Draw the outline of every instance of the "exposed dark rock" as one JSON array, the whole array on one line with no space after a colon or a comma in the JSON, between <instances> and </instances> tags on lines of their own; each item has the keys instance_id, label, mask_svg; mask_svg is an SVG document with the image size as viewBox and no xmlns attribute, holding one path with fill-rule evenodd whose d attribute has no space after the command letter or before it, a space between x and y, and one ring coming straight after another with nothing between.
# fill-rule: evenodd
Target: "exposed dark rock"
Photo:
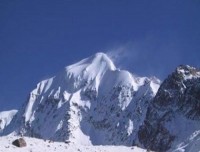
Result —
<instances>
[{"instance_id":1,"label":"exposed dark rock","mask_svg":"<svg viewBox=\"0 0 200 152\"><path fill-rule=\"evenodd\" d=\"M185 66L181 65L170 75L164 81L161 85L155 97L149 106L147 112L145 120L142 126L140 126L138 134L138 138L140 142L145 148L150 149L156 151L165 151L171 148L171 146L174 141L179 135L172 133L168 128L175 118L175 116L179 115L187 119L199 121L200 119L200 71L197 69L189 66Z\"/></svg>"},{"instance_id":2,"label":"exposed dark rock","mask_svg":"<svg viewBox=\"0 0 200 152\"><path fill-rule=\"evenodd\" d=\"M12 142L12 144L18 147L26 147L27 146L26 141L22 138L18 138L20 139L16 139L16 140Z\"/></svg>"}]
</instances>

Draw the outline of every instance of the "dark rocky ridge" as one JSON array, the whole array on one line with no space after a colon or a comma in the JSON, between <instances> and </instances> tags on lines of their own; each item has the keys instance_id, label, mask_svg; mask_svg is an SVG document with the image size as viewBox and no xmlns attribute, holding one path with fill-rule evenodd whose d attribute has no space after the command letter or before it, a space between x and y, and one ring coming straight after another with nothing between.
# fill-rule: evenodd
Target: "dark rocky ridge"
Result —
<instances>
[{"instance_id":1,"label":"dark rocky ridge","mask_svg":"<svg viewBox=\"0 0 200 152\"><path fill-rule=\"evenodd\" d=\"M141 144L146 148L157 151L165 151L171 148L172 144L176 139L178 135L172 133L168 128L167 124L171 124L172 121L174 121L177 115L181 115L187 119L194 120L194 123L199 121L200 117L200 70L189 66L185 66L181 65L170 75L164 81L161 85L155 97L149 106L147 111L146 118L143 124L140 128L138 133L138 137Z\"/></svg>"}]
</instances>

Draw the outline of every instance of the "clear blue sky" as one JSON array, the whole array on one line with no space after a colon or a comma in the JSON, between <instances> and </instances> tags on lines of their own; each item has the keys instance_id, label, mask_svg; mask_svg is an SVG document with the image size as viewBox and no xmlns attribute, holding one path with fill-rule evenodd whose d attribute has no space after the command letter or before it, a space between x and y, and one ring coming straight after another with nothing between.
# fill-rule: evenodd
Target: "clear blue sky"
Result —
<instances>
[{"instance_id":1,"label":"clear blue sky","mask_svg":"<svg viewBox=\"0 0 200 152\"><path fill-rule=\"evenodd\" d=\"M200 0L101 0L24 0L1 0L0 3L0 96L0 110L5 110L13 108L18 108L26 99L29 93L36 85L41 80L54 75L66 66L95 53L99 51L106 51L121 50L115 53L121 53L122 59L117 59L117 65L134 73L144 76L150 76L154 75L163 80L176 66L183 64L188 64L193 66L200 67Z\"/></svg>"}]
</instances>

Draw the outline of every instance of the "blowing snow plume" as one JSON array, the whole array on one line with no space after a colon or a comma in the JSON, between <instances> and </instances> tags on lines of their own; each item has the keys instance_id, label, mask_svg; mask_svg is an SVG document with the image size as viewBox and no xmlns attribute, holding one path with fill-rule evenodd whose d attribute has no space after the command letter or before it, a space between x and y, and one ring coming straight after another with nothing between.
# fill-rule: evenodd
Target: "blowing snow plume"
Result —
<instances>
[{"instance_id":1,"label":"blowing snow plume","mask_svg":"<svg viewBox=\"0 0 200 152\"><path fill-rule=\"evenodd\" d=\"M128 44L123 45L109 49L108 50L106 53L119 68L123 68L126 67L127 69L128 65L132 62L130 61L136 60L137 56L138 56L138 52L136 51L135 50L133 44L128 43Z\"/></svg>"}]
</instances>

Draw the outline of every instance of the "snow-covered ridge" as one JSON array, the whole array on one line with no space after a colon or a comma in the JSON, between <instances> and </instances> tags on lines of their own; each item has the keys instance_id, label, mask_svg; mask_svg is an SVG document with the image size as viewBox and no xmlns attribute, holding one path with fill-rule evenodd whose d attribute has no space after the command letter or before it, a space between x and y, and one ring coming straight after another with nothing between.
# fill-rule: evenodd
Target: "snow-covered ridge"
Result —
<instances>
[{"instance_id":1,"label":"snow-covered ridge","mask_svg":"<svg viewBox=\"0 0 200 152\"><path fill-rule=\"evenodd\" d=\"M17 112L17 110L12 110L8 111L4 111L0 112L0 132L2 132L5 127L9 125L14 116Z\"/></svg>"},{"instance_id":2,"label":"snow-covered ridge","mask_svg":"<svg viewBox=\"0 0 200 152\"><path fill-rule=\"evenodd\" d=\"M80 75L81 73L85 71L86 72L91 72L91 74L94 74L98 72L96 71L101 69L101 68L105 68L109 69L113 71L117 69L116 68L112 61L111 60L106 54L102 53L96 53L96 54L88 58L82 60L72 65L68 66L64 69L70 73L73 73L75 75ZM97 68L95 67L99 67L100 69L95 69Z\"/></svg>"},{"instance_id":3,"label":"snow-covered ridge","mask_svg":"<svg viewBox=\"0 0 200 152\"><path fill-rule=\"evenodd\" d=\"M160 82L157 78L139 77L125 70L121 70L117 69L111 59L105 53L98 53L92 56L74 64L66 67L54 77L39 82L34 90L29 94L29 98L24 105L19 111L10 124L4 131L4 135L11 134L17 134L58 141L70 141L68 142L84 145L132 145L137 143L137 132L145 117L147 108L149 103L155 95L159 87Z\"/></svg>"}]
</instances>

